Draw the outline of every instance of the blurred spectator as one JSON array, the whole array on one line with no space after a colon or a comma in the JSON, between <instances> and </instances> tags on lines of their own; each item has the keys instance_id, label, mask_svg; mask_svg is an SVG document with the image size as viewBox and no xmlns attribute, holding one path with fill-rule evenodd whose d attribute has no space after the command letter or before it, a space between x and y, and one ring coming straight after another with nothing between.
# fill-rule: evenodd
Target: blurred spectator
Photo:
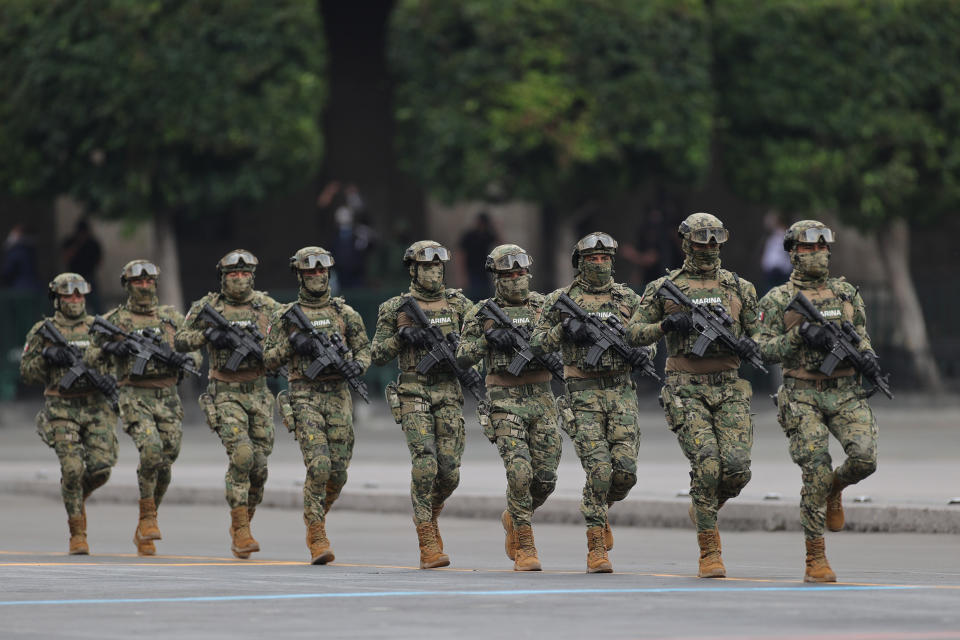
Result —
<instances>
[{"instance_id":1,"label":"blurred spectator","mask_svg":"<svg viewBox=\"0 0 960 640\"><path fill-rule=\"evenodd\" d=\"M76 273L82 276L90 283L92 290L87 297L88 311L95 313L101 313L99 290L96 274L102 260L102 253L101 244L92 234L89 223L86 219L80 219L76 224L73 234L67 238L61 246L62 258L66 271Z\"/></svg>"},{"instance_id":2,"label":"blurred spectator","mask_svg":"<svg viewBox=\"0 0 960 640\"><path fill-rule=\"evenodd\" d=\"M783 249L783 243L786 227L779 213L771 211L764 218L764 227L768 234L764 242L761 263L764 279L763 292L758 292L761 296L775 286L782 284L787 280L792 270L789 254Z\"/></svg>"},{"instance_id":3,"label":"blurred spectator","mask_svg":"<svg viewBox=\"0 0 960 640\"><path fill-rule=\"evenodd\" d=\"M637 232L636 241L633 245L623 243L619 252L625 259L636 267L636 275L630 280L641 292L646 284L663 275L667 269L678 268L682 261L675 224L670 221L659 208L652 208L645 215Z\"/></svg>"},{"instance_id":4,"label":"blurred spectator","mask_svg":"<svg viewBox=\"0 0 960 640\"><path fill-rule=\"evenodd\" d=\"M3 257L0 266L0 281L7 288L28 291L40 291L37 263L37 251L33 237L29 233L29 229L26 225L18 223L10 231L3 245Z\"/></svg>"},{"instance_id":5,"label":"blurred spectator","mask_svg":"<svg viewBox=\"0 0 960 640\"><path fill-rule=\"evenodd\" d=\"M330 248L335 260L335 270L338 276L339 284L342 289L360 288L366 285L366 265L373 243L373 231L366 225L355 223L356 214L350 206L340 206L335 213L336 233Z\"/></svg>"},{"instance_id":6,"label":"blurred spectator","mask_svg":"<svg viewBox=\"0 0 960 640\"><path fill-rule=\"evenodd\" d=\"M489 275L484 268L486 258L492 248L500 243L499 237L492 225L489 213L481 212L476 215L474 225L462 235L458 243L459 251L454 252L454 258L462 280L467 283L465 294L472 302L491 296L491 283Z\"/></svg>"}]
</instances>

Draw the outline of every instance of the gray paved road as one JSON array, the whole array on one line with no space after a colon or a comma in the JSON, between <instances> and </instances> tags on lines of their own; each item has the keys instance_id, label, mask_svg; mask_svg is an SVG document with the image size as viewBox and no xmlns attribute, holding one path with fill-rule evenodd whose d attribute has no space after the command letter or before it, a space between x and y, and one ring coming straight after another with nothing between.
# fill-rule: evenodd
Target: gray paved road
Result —
<instances>
[{"instance_id":1,"label":"gray paved road","mask_svg":"<svg viewBox=\"0 0 960 640\"><path fill-rule=\"evenodd\" d=\"M501 529L496 521L442 519L442 531L454 564L448 570L417 571L413 528L407 516L333 511L329 528L339 562L323 568L304 564L303 525L296 510L260 509L254 530L264 550L254 561L235 561L226 552L227 510L173 504L162 509L162 556L142 560L130 554L135 506L119 504L91 504L89 512L92 557L65 557L65 517L58 501L0 494L0 638L239 638L243 637L416 638L543 637L558 638L805 638L848 640L885 640L895 638L960 638L960 538L949 535L831 533L827 549L842 583L830 587L802 584L802 539L798 533L725 533L724 554L731 579L704 581L694 578L695 556L693 531L618 528L612 557L617 574L585 575L583 529L575 525L540 525L535 530L546 572L515 575L503 554Z\"/></svg>"}]
</instances>

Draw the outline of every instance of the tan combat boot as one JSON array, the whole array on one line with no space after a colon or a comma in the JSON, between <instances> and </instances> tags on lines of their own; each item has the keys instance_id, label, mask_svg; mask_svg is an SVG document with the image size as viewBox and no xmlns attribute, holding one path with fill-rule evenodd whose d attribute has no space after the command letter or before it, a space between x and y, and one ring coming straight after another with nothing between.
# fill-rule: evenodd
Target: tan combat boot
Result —
<instances>
[{"instance_id":1,"label":"tan combat boot","mask_svg":"<svg viewBox=\"0 0 960 640\"><path fill-rule=\"evenodd\" d=\"M311 557L311 564L326 564L333 561L335 557L328 539L325 532L325 525L324 521L316 521L308 524L306 537L306 541Z\"/></svg>"},{"instance_id":2,"label":"tan combat boot","mask_svg":"<svg viewBox=\"0 0 960 640\"><path fill-rule=\"evenodd\" d=\"M148 540L159 540L163 538L158 527L157 516L157 510L155 502L153 498L139 499L140 516L139 514L140 523L138 528L140 538Z\"/></svg>"},{"instance_id":3,"label":"tan combat boot","mask_svg":"<svg viewBox=\"0 0 960 640\"><path fill-rule=\"evenodd\" d=\"M434 505L432 509L432 517L431 522L433 527L436 540L440 551L443 551L444 547L442 538L441 538L438 526L438 517L442 510L444 505L440 504L439 506Z\"/></svg>"},{"instance_id":4,"label":"tan combat boot","mask_svg":"<svg viewBox=\"0 0 960 640\"><path fill-rule=\"evenodd\" d=\"M703 578L710 578L725 577L725 568L722 561L719 546L719 532L715 529L697 533L700 552L699 561L698 577Z\"/></svg>"},{"instance_id":5,"label":"tan combat boot","mask_svg":"<svg viewBox=\"0 0 960 640\"><path fill-rule=\"evenodd\" d=\"M143 537L141 530L142 521L138 521L138 525L135 529L133 541L137 548L137 554L140 556L152 556L156 554L156 549L153 540Z\"/></svg>"},{"instance_id":6,"label":"tan combat boot","mask_svg":"<svg viewBox=\"0 0 960 640\"><path fill-rule=\"evenodd\" d=\"M587 573L613 573L612 565L609 560L604 540L604 527L597 526L588 528L586 532L588 545L587 566Z\"/></svg>"},{"instance_id":7,"label":"tan combat boot","mask_svg":"<svg viewBox=\"0 0 960 640\"><path fill-rule=\"evenodd\" d=\"M518 543L515 528L514 529L512 518L507 510L504 510L501 516L501 522L505 532L505 542L504 544L505 552L509 559L515 560Z\"/></svg>"},{"instance_id":8,"label":"tan combat boot","mask_svg":"<svg viewBox=\"0 0 960 640\"><path fill-rule=\"evenodd\" d=\"M804 578L804 582L836 582L836 576L829 564L825 555L825 545L823 537L819 538L806 540L806 568Z\"/></svg>"},{"instance_id":9,"label":"tan combat boot","mask_svg":"<svg viewBox=\"0 0 960 640\"><path fill-rule=\"evenodd\" d=\"M522 525L515 528L518 542L514 567L514 571L540 571L542 567L537 555L537 551L534 544L534 539L531 525Z\"/></svg>"},{"instance_id":10,"label":"tan combat boot","mask_svg":"<svg viewBox=\"0 0 960 640\"><path fill-rule=\"evenodd\" d=\"M68 554L72 555L89 555L89 549L86 538L86 530L84 524L83 517L80 515L68 517L68 524L70 535Z\"/></svg>"},{"instance_id":11,"label":"tan combat boot","mask_svg":"<svg viewBox=\"0 0 960 640\"><path fill-rule=\"evenodd\" d=\"M428 569L448 566L450 563L449 557L441 551L437 543L432 522L429 521L415 525L419 541L420 553L420 569Z\"/></svg>"},{"instance_id":12,"label":"tan combat boot","mask_svg":"<svg viewBox=\"0 0 960 640\"><path fill-rule=\"evenodd\" d=\"M611 527L608 519L605 523L603 532L604 544L607 551L612 550L614 544L614 540Z\"/></svg>"},{"instance_id":13,"label":"tan combat boot","mask_svg":"<svg viewBox=\"0 0 960 640\"><path fill-rule=\"evenodd\" d=\"M842 503L842 487L834 471L832 487L827 497L826 508L826 525L827 529L834 532L840 531L844 528L845 518Z\"/></svg>"},{"instance_id":14,"label":"tan combat boot","mask_svg":"<svg viewBox=\"0 0 960 640\"><path fill-rule=\"evenodd\" d=\"M695 530L697 527L696 512L695 507L692 502L687 512ZM715 525L714 530L717 534L716 542L717 546L717 551L722 553L722 547L721 540L719 536L718 527ZM724 502L721 502L718 507L718 509L723 506Z\"/></svg>"},{"instance_id":15,"label":"tan combat boot","mask_svg":"<svg viewBox=\"0 0 960 640\"><path fill-rule=\"evenodd\" d=\"M259 543L253 538L250 530L248 510L247 506L239 506L231 510L231 521L230 532L232 540L231 546L231 550L236 557L244 559L248 558L250 553L260 551Z\"/></svg>"}]
</instances>

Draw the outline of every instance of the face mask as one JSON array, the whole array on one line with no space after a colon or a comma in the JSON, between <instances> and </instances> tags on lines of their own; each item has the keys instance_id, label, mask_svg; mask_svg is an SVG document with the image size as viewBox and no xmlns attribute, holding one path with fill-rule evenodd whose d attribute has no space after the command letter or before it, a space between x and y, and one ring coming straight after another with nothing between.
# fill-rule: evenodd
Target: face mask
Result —
<instances>
[{"instance_id":1,"label":"face mask","mask_svg":"<svg viewBox=\"0 0 960 640\"><path fill-rule=\"evenodd\" d=\"M252 292L254 279L252 274L247 274L240 276L229 276L225 274L222 280L222 290L225 296L230 300L239 301L246 301Z\"/></svg>"},{"instance_id":2,"label":"face mask","mask_svg":"<svg viewBox=\"0 0 960 640\"><path fill-rule=\"evenodd\" d=\"M822 250L808 253L801 253L795 252L793 262L796 269L804 276L815 278L821 278L827 276L829 272L829 265L830 255L829 251Z\"/></svg>"},{"instance_id":3,"label":"face mask","mask_svg":"<svg viewBox=\"0 0 960 640\"><path fill-rule=\"evenodd\" d=\"M68 302L62 299L59 301L59 308L62 314L68 318L76 318L85 314L85 301L83 298L78 302Z\"/></svg>"},{"instance_id":4,"label":"face mask","mask_svg":"<svg viewBox=\"0 0 960 640\"><path fill-rule=\"evenodd\" d=\"M608 283L612 279L613 267L612 260L599 263L590 262L586 260L581 260L580 267L580 271L585 281L590 284L596 286L601 286Z\"/></svg>"},{"instance_id":5,"label":"face mask","mask_svg":"<svg viewBox=\"0 0 960 640\"><path fill-rule=\"evenodd\" d=\"M129 296L131 302L138 306L149 306L155 303L157 294L156 283L148 286L136 286L132 284L127 284L127 289Z\"/></svg>"},{"instance_id":6,"label":"face mask","mask_svg":"<svg viewBox=\"0 0 960 640\"><path fill-rule=\"evenodd\" d=\"M304 288L311 293L317 293L317 294L325 292L329 286L329 271L325 271L321 274L317 275L308 275L302 274L301 276Z\"/></svg>"},{"instance_id":7,"label":"face mask","mask_svg":"<svg viewBox=\"0 0 960 640\"><path fill-rule=\"evenodd\" d=\"M496 278L496 287L498 296L511 303L521 303L526 301L529 296L531 276L526 275L513 278Z\"/></svg>"},{"instance_id":8,"label":"face mask","mask_svg":"<svg viewBox=\"0 0 960 640\"><path fill-rule=\"evenodd\" d=\"M693 265L698 269L705 272L714 270L719 266L720 248L697 251L691 251L690 258Z\"/></svg>"},{"instance_id":9,"label":"face mask","mask_svg":"<svg viewBox=\"0 0 960 640\"><path fill-rule=\"evenodd\" d=\"M417 269L417 284L426 291L433 293L441 291L444 287L444 269L442 264L436 263L432 263L428 265L419 265Z\"/></svg>"}]
</instances>

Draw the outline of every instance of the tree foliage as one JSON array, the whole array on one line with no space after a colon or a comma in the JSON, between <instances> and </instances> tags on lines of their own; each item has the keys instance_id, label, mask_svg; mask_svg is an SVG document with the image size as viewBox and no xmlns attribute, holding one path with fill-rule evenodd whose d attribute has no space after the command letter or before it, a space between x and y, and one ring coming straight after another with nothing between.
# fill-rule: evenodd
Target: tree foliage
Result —
<instances>
[{"instance_id":1,"label":"tree foliage","mask_svg":"<svg viewBox=\"0 0 960 640\"><path fill-rule=\"evenodd\" d=\"M321 159L322 139L318 121L324 95L322 33L314 1L295 0L5 0L0 9L0 188L19 195L71 194L94 211L109 215L137 216L159 211L204 212L264 198L272 191L307 178Z\"/></svg>"},{"instance_id":2,"label":"tree foliage","mask_svg":"<svg viewBox=\"0 0 960 640\"><path fill-rule=\"evenodd\" d=\"M700 2L692 0L531 0L519 3L506 0L402 0L393 17L389 54L397 76L396 107L399 154L407 169L433 191L447 199L486 196L530 198L541 202L565 204L632 187L652 177L691 183L703 177L708 165L713 105L707 16Z\"/></svg>"},{"instance_id":3,"label":"tree foliage","mask_svg":"<svg viewBox=\"0 0 960 640\"><path fill-rule=\"evenodd\" d=\"M926 220L957 209L960 204L960 42L960 3L948 0L723 0L716 3L715 20L718 98L726 169L732 186L748 198L799 212L835 211L850 224L873 229L893 217Z\"/></svg>"}]
</instances>

